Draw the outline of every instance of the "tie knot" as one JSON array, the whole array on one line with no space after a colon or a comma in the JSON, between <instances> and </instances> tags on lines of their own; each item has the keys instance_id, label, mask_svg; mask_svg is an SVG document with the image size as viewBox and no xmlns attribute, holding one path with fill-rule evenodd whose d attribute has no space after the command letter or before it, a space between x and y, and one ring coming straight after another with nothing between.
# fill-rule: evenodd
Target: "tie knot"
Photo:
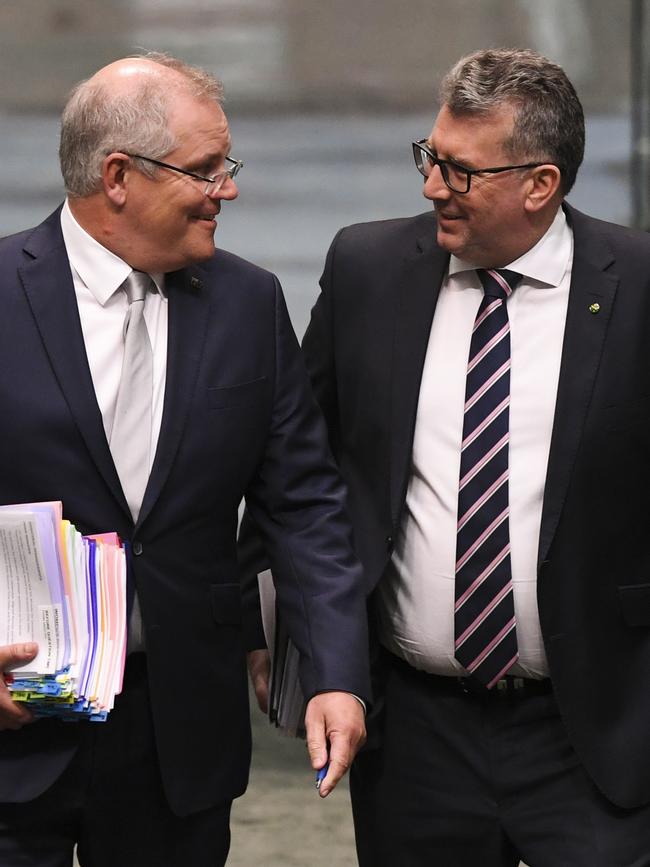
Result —
<instances>
[{"instance_id":1,"label":"tie knot","mask_svg":"<svg viewBox=\"0 0 650 867\"><path fill-rule=\"evenodd\" d=\"M507 300L523 277L522 275L516 272L505 269L476 269L484 290L486 296L494 297Z\"/></svg>"},{"instance_id":2,"label":"tie knot","mask_svg":"<svg viewBox=\"0 0 650 867\"><path fill-rule=\"evenodd\" d=\"M129 305L134 302L144 300L148 291L154 286L153 281L147 273L133 270L129 275L122 285L126 293Z\"/></svg>"}]
</instances>

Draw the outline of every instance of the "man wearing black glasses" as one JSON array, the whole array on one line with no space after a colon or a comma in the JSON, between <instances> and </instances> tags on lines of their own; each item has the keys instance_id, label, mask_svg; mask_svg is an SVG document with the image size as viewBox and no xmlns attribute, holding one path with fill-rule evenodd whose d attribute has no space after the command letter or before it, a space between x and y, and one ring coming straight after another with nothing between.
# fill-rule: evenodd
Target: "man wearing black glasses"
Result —
<instances>
[{"instance_id":1,"label":"man wearing black glasses","mask_svg":"<svg viewBox=\"0 0 650 867\"><path fill-rule=\"evenodd\" d=\"M0 504L62 499L65 515L84 534L115 530L128 544L129 633L124 688L106 723L36 721L10 697L0 676L0 864L48 867L71 864L74 843L83 867L221 867L228 856L230 802L245 790L251 753L241 598L235 541L239 503L244 496L271 549L280 602L299 650L312 764L319 769L331 760L322 787L329 793L345 771L365 735L362 702L369 694L365 597L344 511L345 492L327 447L327 439L276 277L214 246L214 234L223 201L235 200L241 162L234 158L218 80L162 54L116 61L76 88L63 113L60 155L68 199L44 224L0 243L0 404L3 422L0 455ZM0 647L0 672L27 660L34 647Z\"/></svg>"},{"instance_id":2,"label":"man wearing black glasses","mask_svg":"<svg viewBox=\"0 0 650 867\"><path fill-rule=\"evenodd\" d=\"M562 69L530 50L486 50L462 59L442 81L440 110L430 135L412 145L433 214L343 228L331 246L304 345L308 366L349 491L356 547L364 564L373 614L377 715L369 729L369 746L354 762L351 781L359 856L362 867L471 867L514 867L521 859L536 867L650 864L650 599L648 426L650 422L650 237L591 219L565 203L584 153L584 112Z\"/></svg>"}]
</instances>

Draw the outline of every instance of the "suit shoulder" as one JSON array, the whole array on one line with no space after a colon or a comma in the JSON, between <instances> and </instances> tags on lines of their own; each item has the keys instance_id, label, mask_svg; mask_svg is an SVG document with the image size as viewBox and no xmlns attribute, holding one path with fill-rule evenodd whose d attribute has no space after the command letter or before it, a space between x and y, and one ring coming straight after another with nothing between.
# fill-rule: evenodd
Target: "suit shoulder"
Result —
<instances>
[{"instance_id":1,"label":"suit shoulder","mask_svg":"<svg viewBox=\"0 0 650 867\"><path fill-rule=\"evenodd\" d=\"M36 230L36 228L31 228L0 238L0 257L5 259L9 257L18 257L22 258L24 249L27 244L29 239Z\"/></svg>"},{"instance_id":2,"label":"suit shoulder","mask_svg":"<svg viewBox=\"0 0 650 867\"><path fill-rule=\"evenodd\" d=\"M37 251L40 256L61 245L63 241L60 224L60 216L61 206L59 206L42 222L36 226L13 234L0 239L0 256L5 263L13 261L19 262L33 258Z\"/></svg>"},{"instance_id":3,"label":"suit shoulder","mask_svg":"<svg viewBox=\"0 0 650 867\"><path fill-rule=\"evenodd\" d=\"M350 225L341 229L337 235L334 242L337 246L356 248L373 247L381 249L388 245L392 248L406 244L411 244L414 238L422 234L430 235L434 232L435 220L434 215L432 211L413 216L361 223Z\"/></svg>"},{"instance_id":4,"label":"suit shoulder","mask_svg":"<svg viewBox=\"0 0 650 867\"><path fill-rule=\"evenodd\" d=\"M201 264L200 268L210 277L237 279L244 282L263 285L268 284L276 285L277 277L270 271L226 250L217 249L211 259Z\"/></svg>"},{"instance_id":5,"label":"suit shoulder","mask_svg":"<svg viewBox=\"0 0 650 867\"><path fill-rule=\"evenodd\" d=\"M576 238L579 242L585 237L595 238L619 257L625 255L640 255L645 258L650 257L650 233L645 231L595 218L584 214L574 208L567 207L567 214Z\"/></svg>"}]
</instances>

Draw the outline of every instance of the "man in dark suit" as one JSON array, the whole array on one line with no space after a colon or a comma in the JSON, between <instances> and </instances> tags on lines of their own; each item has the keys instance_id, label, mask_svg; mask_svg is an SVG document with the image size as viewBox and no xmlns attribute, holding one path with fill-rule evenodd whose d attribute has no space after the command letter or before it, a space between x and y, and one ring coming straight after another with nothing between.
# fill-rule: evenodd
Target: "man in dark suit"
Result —
<instances>
[{"instance_id":1,"label":"man in dark suit","mask_svg":"<svg viewBox=\"0 0 650 867\"><path fill-rule=\"evenodd\" d=\"M647 442L650 419L650 238L645 234L592 219L564 204L583 156L584 124L580 102L562 69L531 51L487 50L460 60L441 84L441 110L429 138L414 144L414 155L435 214L348 227L335 236L303 346L316 395L326 417L332 445L347 484L357 552L365 567L377 641L376 698L384 711L369 726L368 748L354 760L351 782L359 856L362 867L507 866L523 860L536 867L650 865L650 601L647 490L650 477Z\"/></svg>"},{"instance_id":2,"label":"man in dark suit","mask_svg":"<svg viewBox=\"0 0 650 867\"><path fill-rule=\"evenodd\" d=\"M330 770L322 786L332 790L364 738L362 699L368 695L365 601L343 506L345 499L276 277L215 247L213 238L222 201L235 199L238 161L230 157L230 137L217 80L162 54L116 61L76 88L63 113L60 157L68 195L66 203L37 228L3 240L0 246L0 399L3 421L0 442L0 503L62 499L66 516L84 533L113 530L131 544L128 581L132 603L124 690L107 723L95 725L34 721L0 689L0 864L70 865L75 842L81 864L122 867L223 865L228 853L230 804L245 788L251 751L239 578L235 547L238 507L243 495L263 532L279 576L278 598L301 656L301 680L309 702L306 720L312 764L324 766L329 745ZM1 648L0 662L6 670L30 654L30 647ZM132 396L144 370L146 400ZM130 351L137 328L144 339Z\"/></svg>"}]
</instances>

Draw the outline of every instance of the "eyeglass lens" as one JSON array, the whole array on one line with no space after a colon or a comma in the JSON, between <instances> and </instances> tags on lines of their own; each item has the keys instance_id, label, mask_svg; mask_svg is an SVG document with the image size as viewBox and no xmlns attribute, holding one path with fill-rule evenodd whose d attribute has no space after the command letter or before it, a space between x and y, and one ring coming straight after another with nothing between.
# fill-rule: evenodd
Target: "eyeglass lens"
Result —
<instances>
[{"instance_id":1,"label":"eyeglass lens","mask_svg":"<svg viewBox=\"0 0 650 867\"><path fill-rule=\"evenodd\" d=\"M213 181L207 183L204 193L207 195L212 195L219 191L224 184L229 179L233 179L238 173L242 166L242 162L235 162L230 168L215 175Z\"/></svg>"},{"instance_id":2,"label":"eyeglass lens","mask_svg":"<svg viewBox=\"0 0 650 867\"><path fill-rule=\"evenodd\" d=\"M438 164L445 184L453 191L462 193L467 192L469 185L469 175L465 170L455 164L433 158L430 154L419 145L415 145L414 149L416 164L421 174L428 178L432 170L434 165Z\"/></svg>"},{"instance_id":3,"label":"eyeglass lens","mask_svg":"<svg viewBox=\"0 0 650 867\"><path fill-rule=\"evenodd\" d=\"M232 176L230 172L220 172L214 179L214 180L207 183L204 192L205 195L212 195L219 191L228 178Z\"/></svg>"}]
</instances>

